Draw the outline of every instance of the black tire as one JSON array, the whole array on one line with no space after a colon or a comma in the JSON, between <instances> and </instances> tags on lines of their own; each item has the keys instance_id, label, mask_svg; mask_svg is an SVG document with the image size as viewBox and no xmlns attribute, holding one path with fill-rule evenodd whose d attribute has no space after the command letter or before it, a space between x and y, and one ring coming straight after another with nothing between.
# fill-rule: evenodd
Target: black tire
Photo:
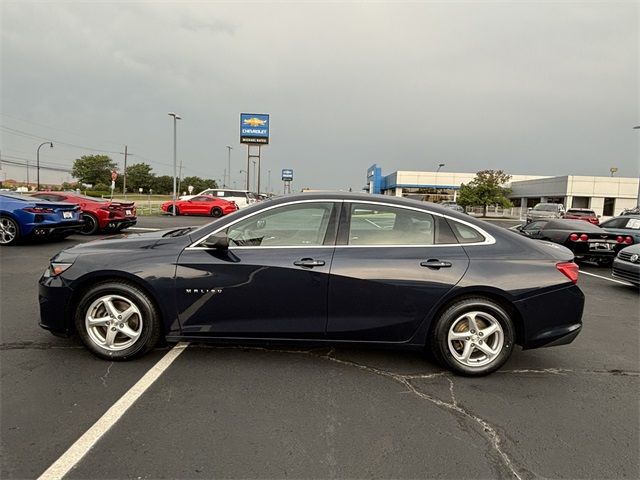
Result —
<instances>
[{"instance_id":1,"label":"black tire","mask_svg":"<svg viewBox=\"0 0 640 480\"><path fill-rule=\"evenodd\" d=\"M20 228L18 223L10 217L6 216L0 216L0 245L4 246L8 246L17 244L20 239Z\"/></svg>"},{"instance_id":2,"label":"black tire","mask_svg":"<svg viewBox=\"0 0 640 480\"><path fill-rule=\"evenodd\" d=\"M89 213L82 213L81 218L84 222L82 229L80 233L84 235L92 235L98 232L99 226L98 219L93 215Z\"/></svg>"},{"instance_id":3,"label":"black tire","mask_svg":"<svg viewBox=\"0 0 640 480\"><path fill-rule=\"evenodd\" d=\"M149 296L136 285L127 281L113 280L100 283L92 287L83 294L77 305L75 316L75 328L85 346L94 354L100 358L117 361L126 360L141 356L156 346L161 336L162 328L158 311L154 303ZM122 313L131 305L135 305L139 313L132 314L128 320L122 319L125 324L117 322L120 317L106 315L108 307L103 299L113 297L111 302L118 312ZM110 318L117 323L108 325L89 328L86 323L86 317L90 312L99 318ZM101 339L106 343L110 328L115 334L113 347L109 348L99 344ZM129 328L129 332L137 330L138 336L134 339L118 331L124 325ZM120 344L115 343L119 338Z\"/></svg>"},{"instance_id":4,"label":"black tire","mask_svg":"<svg viewBox=\"0 0 640 480\"><path fill-rule=\"evenodd\" d=\"M167 210L167 213L170 215L174 214L173 213L174 205L170 205ZM180 215L180 212L179 207L175 206L175 213L176 215Z\"/></svg>"},{"instance_id":5,"label":"black tire","mask_svg":"<svg viewBox=\"0 0 640 480\"><path fill-rule=\"evenodd\" d=\"M603 267L611 267L613 263L613 258L598 258L597 261L598 266Z\"/></svg>"},{"instance_id":6,"label":"black tire","mask_svg":"<svg viewBox=\"0 0 640 480\"><path fill-rule=\"evenodd\" d=\"M221 208L219 207L213 207L210 213L212 217L218 218L223 216L223 212Z\"/></svg>"},{"instance_id":7,"label":"black tire","mask_svg":"<svg viewBox=\"0 0 640 480\"><path fill-rule=\"evenodd\" d=\"M513 322L504 308L491 300L481 297L474 297L460 300L448 307L437 319L428 343L435 359L442 365L456 373L468 376L481 376L486 375L500 368L510 357L515 341L515 331ZM471 312L479 312L478 320L484 322L482 314L486 314L487 318L491 318L498 323L502 331L502 343L500 348L496 345L497 353L489 363L477 366L466 365L456 358L451 351L448 337L450 329L460 322L462 317ZM477 345L476 341L486 346L486 338L491 338L495 343L497 332L485 338L485 344L477 331L475 335L468 334L469 345ZM477 346L471 347L472 354L479 352L478 362L482 362L482 353ZM453 345L459 345L461 349L464 343L453 340ZM464 331L460 333L467 335ZM486 356L486 361L490 358Z\"/></svg>"}]
</instances>

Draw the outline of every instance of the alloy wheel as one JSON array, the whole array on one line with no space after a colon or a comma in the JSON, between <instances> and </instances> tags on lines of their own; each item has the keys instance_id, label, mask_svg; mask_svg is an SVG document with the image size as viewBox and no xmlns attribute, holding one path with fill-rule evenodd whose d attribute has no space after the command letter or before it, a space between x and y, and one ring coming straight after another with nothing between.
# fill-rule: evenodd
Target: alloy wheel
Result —
<instances>
[{"instance_id":1,"label":"alloy wheel","mask_svg":"<svg viewBox=\"0 0 640 480\"><path fill-rule=\"evenodd\" d=\"M131 300L119 295L103 295L94 301L89 307L85 316L85 327L90 340L98 346L109 351L119 351L131 347L141 335L143 326L143 319L139 308Z\"/></svg>"},{"instance_id":2,"label":"alloy wheel","mask_svg":"<svg viewBox=\"0 0 640 480\"><path fill-rule=\"evenodd\" d=\"M14 221L8 218L0 218L0 244L8 244L12 243L15 239L17 235L17 227Z\"/></svg>"},{"instance_id":3,"label":"alloy wheel","mask_svg":"<svg viewBox=\"0 0 640 480\"><path fill-rule=\"evenodd\" d=\"M480 311L472 311L460 315L452 324L448 332L448 347L454 359L461 364L468 367L479 367L488 365L500 355L504 344L504 332L500 323L493 315Z\"/></svg>"}]
</instances>

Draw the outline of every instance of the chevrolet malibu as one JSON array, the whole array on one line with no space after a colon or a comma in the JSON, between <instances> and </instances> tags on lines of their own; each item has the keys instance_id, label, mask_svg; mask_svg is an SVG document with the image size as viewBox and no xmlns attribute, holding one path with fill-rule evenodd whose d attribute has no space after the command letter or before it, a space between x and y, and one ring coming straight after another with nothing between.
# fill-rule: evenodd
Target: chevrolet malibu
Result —
<instances>
[{"instance_id":1,"label":"chevrolet malibu","mask_svg":"<svg viewBox=\"0 0 640 480\"><path fill-rule=\"evenodd\" d=\"M571 343L581 330L584 297L577 284L578 270L570 251L561 246L533 240L437 205L398 198L360 194L316 193L282 197L257 204L199 228L184 228L141 234L128 234L74 246L57 254L40 280L39 295L42 327L62 336L77 333L88 350L107 360L124 360L139 356L153 348L159 340L227 343L369 345L427 349L446 368L465 375L483 375L496 370L507 361L516 343L526 349Z\"/></svg>"}]
</instances>

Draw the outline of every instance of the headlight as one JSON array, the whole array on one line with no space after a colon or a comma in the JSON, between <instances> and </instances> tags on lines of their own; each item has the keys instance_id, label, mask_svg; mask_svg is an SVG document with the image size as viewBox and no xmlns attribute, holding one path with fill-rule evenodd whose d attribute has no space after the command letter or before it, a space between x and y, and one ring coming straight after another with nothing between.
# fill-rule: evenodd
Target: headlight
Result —
<instances>
[{"instance_id":1,"label":"headlight","mask_svg":"<svg viewBox=\"0 0 640 480\"><path fill-rule=\"evenodd\" d=\"M72 266L72 263L51 262L48 269L45 271L44 276L45 278L58 276L68 269L68 268Z\"/></svg>"}]
</instances>

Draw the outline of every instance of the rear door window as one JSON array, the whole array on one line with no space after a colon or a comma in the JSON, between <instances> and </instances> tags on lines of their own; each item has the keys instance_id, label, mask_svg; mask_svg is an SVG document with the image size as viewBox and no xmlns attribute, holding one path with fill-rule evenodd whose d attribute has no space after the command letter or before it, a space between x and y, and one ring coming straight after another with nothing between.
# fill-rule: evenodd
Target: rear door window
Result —
<instances>
[{"instance_id":1,"label":"rear door window","mask_svg":"<svg viewBox=\"0 0 640 480\"><path fill-rule=\"evenodd\" d=\"M434 217L427 213L406 209L380 205L366 204L352 204L348 240L348 245L433 245L435 236L435 224Z\"/></svg>"}]
</instances>

